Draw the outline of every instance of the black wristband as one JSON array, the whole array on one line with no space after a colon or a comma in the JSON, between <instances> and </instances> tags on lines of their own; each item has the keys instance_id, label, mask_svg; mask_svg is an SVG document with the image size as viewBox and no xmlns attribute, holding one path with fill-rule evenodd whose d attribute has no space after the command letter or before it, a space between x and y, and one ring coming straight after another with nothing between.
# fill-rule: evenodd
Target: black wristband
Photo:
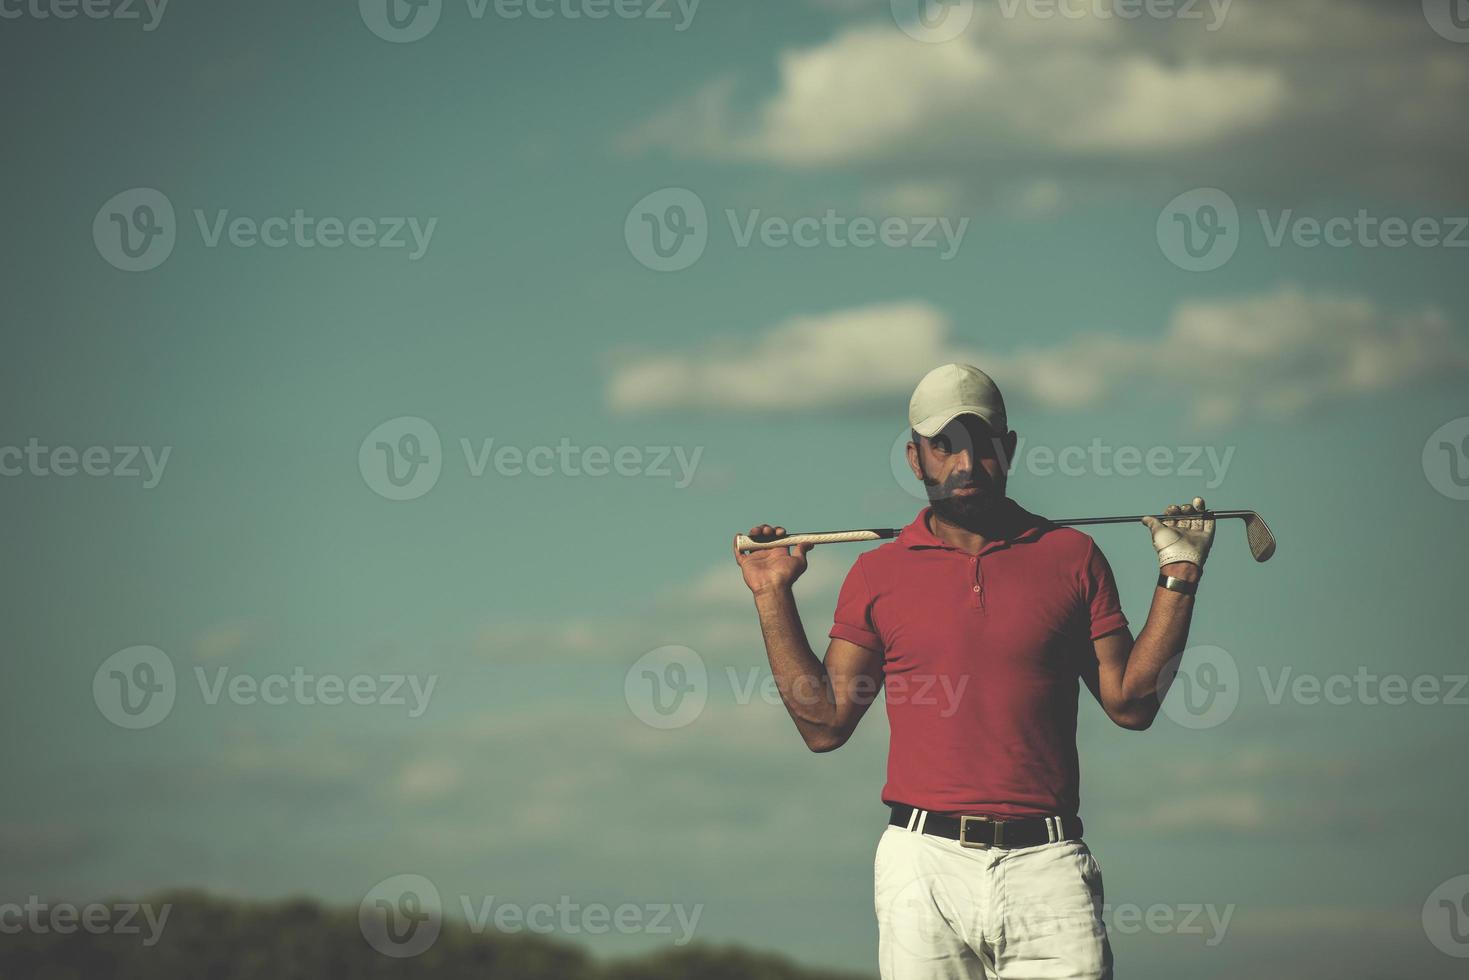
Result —
<instances>
[{"instance_id":1,"label":"black wristband","mask_svg":"<svg viewBox=\"0 0 1469 980\"><path fill-rule=\"evenodd\" d=\"M1196 594L1197 584L1181 579L1172 577L1160 572L1157 585L1162 588L1182 594L1191 595Z\"/></svg>"}]
</instances>

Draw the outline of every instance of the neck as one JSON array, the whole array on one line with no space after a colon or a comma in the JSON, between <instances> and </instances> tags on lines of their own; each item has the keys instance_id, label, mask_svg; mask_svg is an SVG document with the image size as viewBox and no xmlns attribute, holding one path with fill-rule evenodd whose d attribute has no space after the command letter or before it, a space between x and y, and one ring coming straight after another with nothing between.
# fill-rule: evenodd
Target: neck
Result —
<instances>
[{"instance_id":1,"label":"neck","mask_svg":"<svg viewBox=\"0 0 1469 980\"><path fill-rule=\"evenodd\" d=\"M935 537L943 543L974 555L984 548L989 542L1001 536L1005 527L1005 514L1003 507L970 520L960 521L941 517L930 508L927 517L928 527Z\"/></svg>"}]
</instances>

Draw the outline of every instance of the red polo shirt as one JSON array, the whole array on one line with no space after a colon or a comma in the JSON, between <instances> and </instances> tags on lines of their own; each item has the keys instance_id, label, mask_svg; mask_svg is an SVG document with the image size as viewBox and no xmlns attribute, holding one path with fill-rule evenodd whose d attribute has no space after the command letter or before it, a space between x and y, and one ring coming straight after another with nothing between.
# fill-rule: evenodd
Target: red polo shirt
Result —
<instances>
[{"instance_id":1,"label":"red polo shirt","mask_svg":"<svg viewBox=\"0 0 1469 980\"><path fill-rule=\"evenodd\" d=\"M927 508L891 542L860 555L844 580L830 635L882 653L890 741L885 803L903 803L938 812L986 814L999 818L1078 813L1079 783L1076 732L1080 668L1094 657L1092 640L1126 625L1109 565L1088 534L1050 524L1008 500L1009 528L975 557L939 541L929 529Z\"/></svg>"}]
</instances>

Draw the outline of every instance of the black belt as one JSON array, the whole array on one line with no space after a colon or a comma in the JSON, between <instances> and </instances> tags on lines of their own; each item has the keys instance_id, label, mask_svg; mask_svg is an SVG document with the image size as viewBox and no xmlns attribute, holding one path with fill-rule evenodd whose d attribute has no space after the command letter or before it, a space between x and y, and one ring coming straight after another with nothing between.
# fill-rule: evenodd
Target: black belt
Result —
<instances>
[{"instance_id":1,"label":"black belt","mask_svg":"<svg viewBox=\"0 0 1469 980\"><path fill-rule=\"evenodd\" d=\"M1035 846L1061 840L1075 840L1082 838L1083 824L1078 816L1033 817L1000 821L987 816L949 815L920 810L904 804L892 804L889 824L956 841L965 847L1010 849Z\"/></svg>"}]
</instances>

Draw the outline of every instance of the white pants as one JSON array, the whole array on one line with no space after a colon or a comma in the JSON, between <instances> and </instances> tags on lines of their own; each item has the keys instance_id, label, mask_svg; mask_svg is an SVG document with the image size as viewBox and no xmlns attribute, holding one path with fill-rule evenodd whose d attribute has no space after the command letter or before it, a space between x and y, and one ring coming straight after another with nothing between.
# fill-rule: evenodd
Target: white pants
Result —
<instances>
[{"instance_id":1,"label":"white pants","mask_svg":"<svg viewBox=\"0 0 1469 980\"><path fill-rule=\"evenodd\" d=\"M874 866L876 912L880 930L879 959L882 980L1112 980L1112 955L1103 919L1103 887L1100 867L1083 841L1060 841L1024 848L965 848L955 841L888 826L879 841Z\"/></svg>"}]
</instances>

